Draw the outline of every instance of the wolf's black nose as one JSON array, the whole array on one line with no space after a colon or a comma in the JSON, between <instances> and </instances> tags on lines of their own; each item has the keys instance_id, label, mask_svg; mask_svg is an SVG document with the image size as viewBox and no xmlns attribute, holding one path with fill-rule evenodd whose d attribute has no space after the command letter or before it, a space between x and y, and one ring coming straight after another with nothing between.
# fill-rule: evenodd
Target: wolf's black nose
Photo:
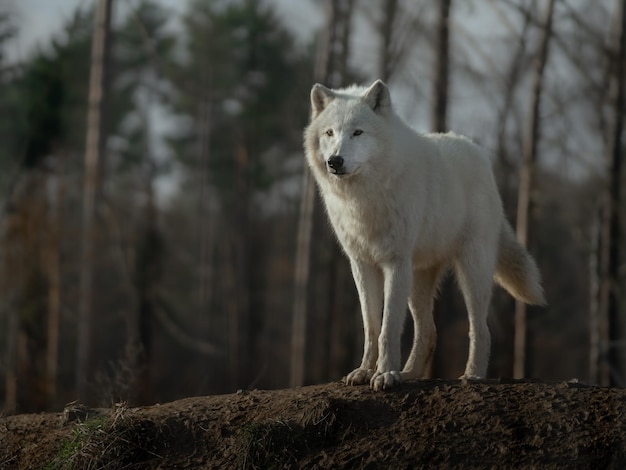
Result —
<instances>
[{"instance_id":1,"label":"wolf's black nose","mask_svg":"<svg viewBox=\"0 0 626 470\"><path fill-rule=\"evenodd\" d=\"M336 170L337 170L343 167L344 163L344 159L340 156L331 156L328 160L327 164L331 169Z\"/></svg>"}]
</instances>

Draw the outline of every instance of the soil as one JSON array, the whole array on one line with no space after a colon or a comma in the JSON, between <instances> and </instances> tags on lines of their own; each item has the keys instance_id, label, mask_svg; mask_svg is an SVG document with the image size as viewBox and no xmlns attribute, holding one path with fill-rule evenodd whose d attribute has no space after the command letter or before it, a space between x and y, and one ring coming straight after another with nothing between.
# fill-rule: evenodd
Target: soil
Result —
<instances>
[{"instance_id":1,"label":"soil","mask_svg":"<svg viewBox=\"0 0 626 470\"><path fill-rule=\"evenodd\" d=\"M72 403L63 412L11 416L0 419L0 469L61 468L126 469L183 468L364 468L368 469L389 468L626 468L626 389L594 387L574 382L549 383L501 380L472 382L430 380L407 383L390 392L374 392L365 387L350 387L337 383L276 391L247 391L229 395L188 398L170 403L131 409L119 404L110 409L91 409Z\"/></svg>"}]
</instances>

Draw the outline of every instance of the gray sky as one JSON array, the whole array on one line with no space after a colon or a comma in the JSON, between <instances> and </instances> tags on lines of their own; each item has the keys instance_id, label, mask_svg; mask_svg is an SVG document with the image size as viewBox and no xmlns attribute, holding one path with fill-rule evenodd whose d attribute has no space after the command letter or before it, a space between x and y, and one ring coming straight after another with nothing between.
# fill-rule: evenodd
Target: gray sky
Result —
<instances>
[{"instance_id":1,"label":"gray sky","mask_svg":"<svg viewBox=\"0 0 626 470\"><path fill-rule=\"evenodd\" d=\"M51 35L59 31L61 27L78 5L88 4L89 0L8 0L11 13L18 29L16 40L11 42L7 57L12 61L18 61L22 58L26 57L37 44L44 45L50 39Z\"/></svg>"}]
</instances>

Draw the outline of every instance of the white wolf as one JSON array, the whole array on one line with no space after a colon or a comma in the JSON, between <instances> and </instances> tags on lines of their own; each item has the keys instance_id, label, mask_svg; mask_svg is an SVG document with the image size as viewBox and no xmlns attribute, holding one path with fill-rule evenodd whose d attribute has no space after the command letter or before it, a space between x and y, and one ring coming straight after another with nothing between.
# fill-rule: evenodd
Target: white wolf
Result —
<instances>
[{"instance_id":1,"label":"white wolf","mask_svg":"<svg viewBox=\"0 0 626 470\"><path fill-rule=\"evenodd\" d=\"M336 236L349 257L361 305L365 336L364 351L361 365L345 377L348 384L369 384L375 390L391 388L408 379L421 377L434 351L436 334L432 311L439 280L448 267L453 268L464 296L469 318L469 354L463 378L480 378L486 375L490 350L490 334L486 322L494 279L516 298L529 304L544 304L539 272L533 259L516 240L511 227L504 217L502 205L489 161L469 139L452 134L418 134L408 127L393 111L388 87L379 79L368 88L354 86L334 91L316 83L311 90L311 121L304 134L306 158L318 185ZM405 366L401 369L400 340L408 298L415 334L411 351Z\"/></svg>"}]
</instances>

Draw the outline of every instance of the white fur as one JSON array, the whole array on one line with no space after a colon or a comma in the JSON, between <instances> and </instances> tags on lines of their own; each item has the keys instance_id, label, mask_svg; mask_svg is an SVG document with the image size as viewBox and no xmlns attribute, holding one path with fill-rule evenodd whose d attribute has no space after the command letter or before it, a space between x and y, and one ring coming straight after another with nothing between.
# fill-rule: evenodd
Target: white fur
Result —
<instances>
[{"instance_id":1,"label":"white fur","mask_svg":"<svg viewBox=\"0 0 626 470\"><path fill-rule=\"evenodd\" d=\"M312 121L305 131L305 147L307 160L317 182L331 222L340 243L349 257L362 309L365 335L364 353L361 365L346 377L347 384L369 383L376 390L392 387L409 378L421 378L434 351L436 332L432 315L433 301L440 278L448 267L454 269L468 309L470 347L464 378L485 377L490 351L490 336L486 321L494 276L497 268L496 280L517 297L529 303L544 303L539 273L532 259L516 241L506 220L489 161L469 139L451 133L419 135L408 127L393 111L388 87L378 80L372 86L331 90L316 84L311 91ZM415 328L415 336L410 356L401 369L400 340L408 298ZM329 158L338 156L343 159L343 168L330 169Z\"/></svg>"}]
</instances>

